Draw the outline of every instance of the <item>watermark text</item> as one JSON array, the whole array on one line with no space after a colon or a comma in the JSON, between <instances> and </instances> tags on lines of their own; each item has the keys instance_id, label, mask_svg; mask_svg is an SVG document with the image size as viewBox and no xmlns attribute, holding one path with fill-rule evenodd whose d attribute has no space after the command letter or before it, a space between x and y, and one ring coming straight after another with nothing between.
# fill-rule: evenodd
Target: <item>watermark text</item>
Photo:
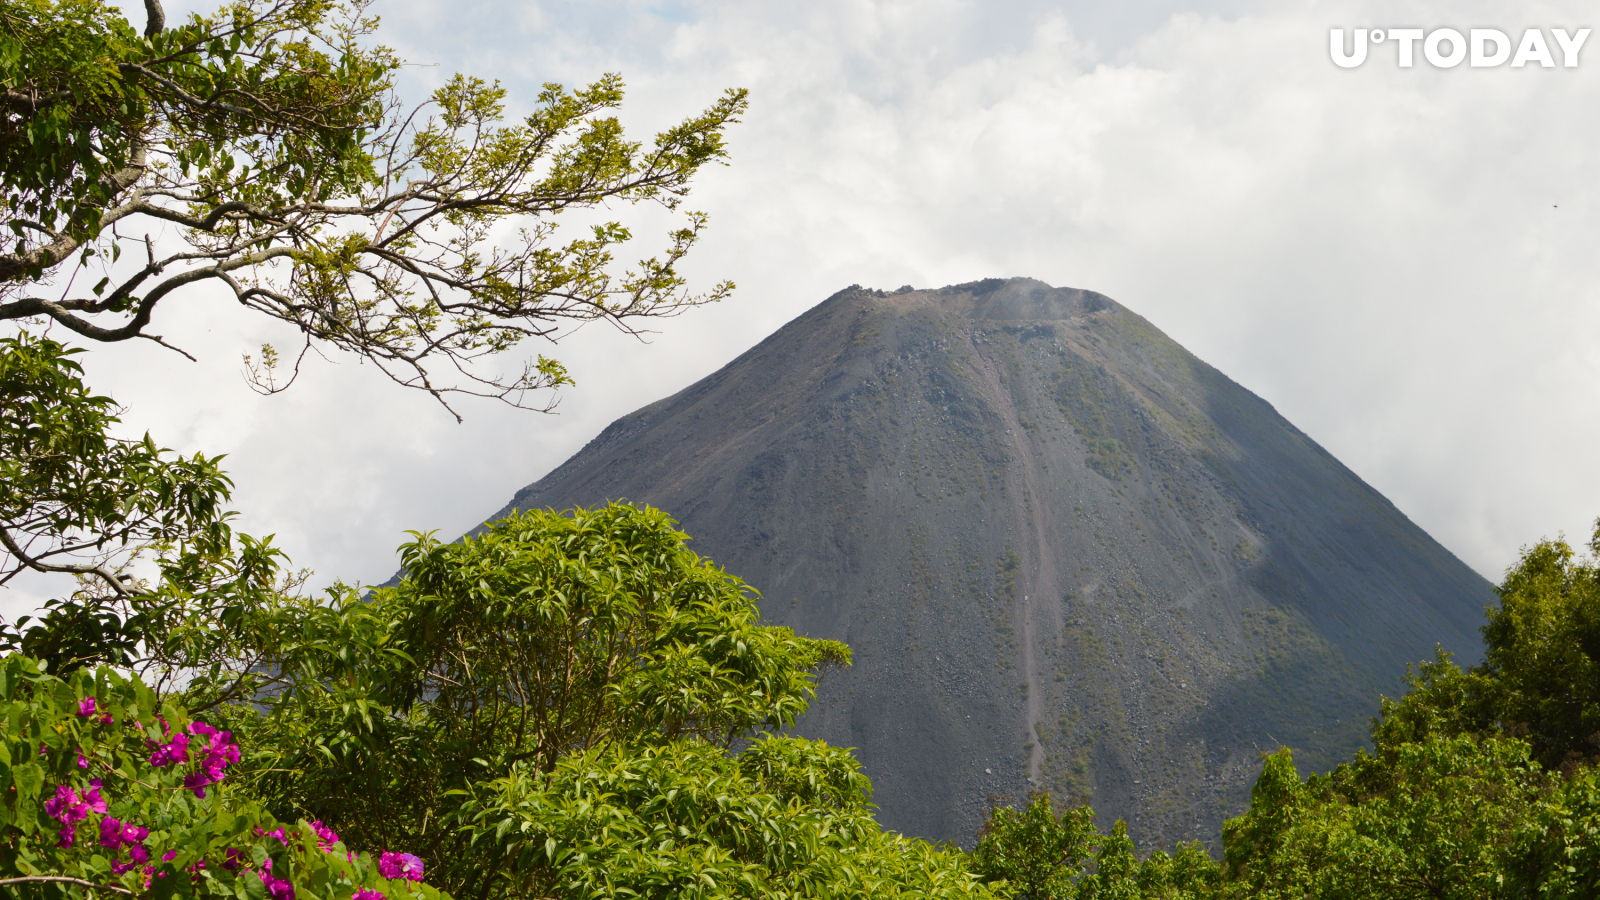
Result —
<instances>
[{"instance_id":1,"label":"watermark text","mask_svg":"<svg viewBox=\"0 0 1600 900\"><path fill-rule=\"evenodd\" d=\"M1466 33L1450 27L1427 30L1422 28L1352 29L1348 37L1345 28L1331 29L1329 43L1331 60L1341 68L1356 68L1366 61L1369 48L1395 43L1398 67L1409 68L1416 66L1418 54L1436 68L1453 68L1465 62L1472 68L1490 68L1508 64L1512 68L1521 68L1533 63L1545 68L1561 67L1578 68L1580 51L1591 33L1591 28L1566 29L1552 28L1547 30L1553 40L1546 40L1545 29L1535 27L1523 30L1520 40L1514 42L1506 32L1495 29L1468 29Z\"/></svg>"}]
</instances>

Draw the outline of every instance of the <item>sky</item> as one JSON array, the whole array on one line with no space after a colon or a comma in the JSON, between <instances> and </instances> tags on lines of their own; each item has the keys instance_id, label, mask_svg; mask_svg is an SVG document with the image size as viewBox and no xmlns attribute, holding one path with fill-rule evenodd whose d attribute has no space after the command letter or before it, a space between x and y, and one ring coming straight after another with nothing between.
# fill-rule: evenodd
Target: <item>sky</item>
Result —
<instances>
[{"instance_id":1,"label":"sky","mask_svg":"<svg viewBox=\"0 0 1600 900\"><path fill-rule=\"evenodd\" d=\"M269 535L320 583L386 580L408 529L458 536L578 450L612 420L702 378L844 286L931 288L990 277L1026 276L1110 295L1266 400L1485 577L1497 582L1522 547L1549 536L1586 542L1600 505L1600 275L1600 37L1584 45L1568 68L1550 30L1597 26L1593 3L1265 2L719 2L379 0L380 39L407 59L401 94L416 102L455 71L501 81L512 113L526 113L543 82L577 85L620 71L630 88L621 119L641 138L701 110L730 86L750 89L749 114L729 132L730 166L701 172L686 207L708 213L711 227L683 268L701 290L731 278L733 298L659 323L647 343L594 325L556 344L518 348L562 359L577 381L551 416L466 402L461 425L427 396L397 388L350 356L312 357L292 390L267 398L249 391L239 360L266 341L290 347L292 335L207 290L166 301L153 329L199 358L194 363L146 342L95 348L85 364L92 384L125 406L125 427L184 453L226 454L242 530ZM1396 42L1373 43L1363 64L1343 69L1330 59L1330 29L1500 29L1516 44L1528 28L1542 29L1556 65L1438 67L1421 58L1401 68ZM658 251L669 220L624 206L615 215L638 226L638 257ZM41 577L0 592L0 611L12 614L63 588Z\"/></svg>"}]
</instances>

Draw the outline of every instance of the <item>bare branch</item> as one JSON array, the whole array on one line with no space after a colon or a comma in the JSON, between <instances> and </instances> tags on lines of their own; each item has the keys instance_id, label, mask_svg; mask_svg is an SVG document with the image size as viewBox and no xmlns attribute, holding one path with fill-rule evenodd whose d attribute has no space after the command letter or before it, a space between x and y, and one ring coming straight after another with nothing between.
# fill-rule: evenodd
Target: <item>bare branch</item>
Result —
<instances>
[{"instance_id":1,"label":"bare branch","mask_svg":"<svg viewBox=\"0 0 1600 900\"><path fill-rule=\"evenodd\" d=\"M119 596L126 598L134 595L119 576L107 569L102 565L56 564L44 563L28 555L17 543L5 528L0 527L0 543L27 567L42 573L60 573L94 575L106 582Z\"/></svg>"},{"instance_id":2,"label":"bare branch","mask_svg":"<svg viewBox=\"0 0 1600 900\"><path fill-rule=\"evenodd\" d=\"M65 876L23 876L11 878L0 879L0 886L15 884L32 883L61 883L99 890L107 891L128 896L136 896L134 892L121 887L102 884L78 878ZM148 3L155 0L147 0Z\"/></svg>"}]
</instances>

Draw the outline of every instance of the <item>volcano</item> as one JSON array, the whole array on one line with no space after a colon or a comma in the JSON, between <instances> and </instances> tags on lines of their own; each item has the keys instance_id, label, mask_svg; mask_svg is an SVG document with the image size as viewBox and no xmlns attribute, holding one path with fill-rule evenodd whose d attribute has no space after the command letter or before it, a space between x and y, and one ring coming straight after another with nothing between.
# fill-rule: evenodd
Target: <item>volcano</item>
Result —
<instances>
[{"instance_id":1,"label":"volcano","mask_svg":"<svg viewBox=\"0 0 1600 900\"><path fill-rule=\"evenodd\" d=\"M849 288L825 300L705 380L616 421L573 458L513 497L505 509L564 508L622 499L666 509L694 539L693 547L759 589L764 620L852 647L854 667L828 676L796 732L854 749L874 785L881 824L908 834L971 846L990 797L1049 790L1058 798L1087 797L1105 824L1123 817L1138 842L1216 839L1223 819L1245 809L1262 751L1289 745L1303 771L1328 769L1362 745L1381 694L1397 695L1407 663L1429 658L1438 644L1473 662L1491 586L1265 402L1106 296L1025 279L994 279L933 290Z\"/></svg>"}]
</instances>

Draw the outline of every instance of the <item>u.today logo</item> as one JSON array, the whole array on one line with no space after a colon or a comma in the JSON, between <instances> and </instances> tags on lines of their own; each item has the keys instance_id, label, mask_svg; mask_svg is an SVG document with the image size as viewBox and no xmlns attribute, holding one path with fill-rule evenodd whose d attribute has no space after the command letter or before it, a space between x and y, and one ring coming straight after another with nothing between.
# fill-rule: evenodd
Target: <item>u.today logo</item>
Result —
<instances>
[{"instance_id":1,"label":"u.today logo","mask_svg":"<svg viewBox=\"0 0 1600 900\"><path fill-rule=\"evenodd\" d=\"M1552 45L1558 49L1564 68L1577 68L1579 53L1591 32L1590 28L1581 28L1572 33L1560 28L1548 29L1554 40L1548 42L1541 28L1527 28L1515 44L1507 33L1496 29L1469 29L1467 36L1457 29L1441 28L1426 31L1421 28L1354 29L1351 38L1346 38L1344 29L1332 29L1330 33L1330 55L1333 62L1344 69L1358 67L1366 60L1369 47L1395 42L1399 67L1407 68L1415 66L1417 46L1421 44L1421 55L1432 65L1439 68L1452 68L1470 59L1469 67L1490 68L1509 63L1511 68L1522 68L1533 62L1544 68L1555 68L1557 64Z\"/></svg>"}]
</instances>

